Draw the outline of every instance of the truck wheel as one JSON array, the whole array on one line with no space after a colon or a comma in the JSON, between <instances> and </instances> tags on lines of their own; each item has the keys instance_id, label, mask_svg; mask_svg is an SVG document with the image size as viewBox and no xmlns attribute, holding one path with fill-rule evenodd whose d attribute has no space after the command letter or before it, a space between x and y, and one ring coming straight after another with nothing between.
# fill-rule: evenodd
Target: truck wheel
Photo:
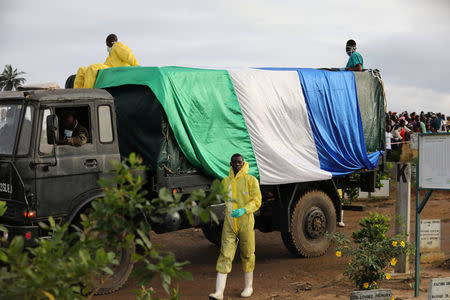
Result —
<instances>
[{"instance_id":1,"label":"truck wheel","mask_svg":"<svg viewBox=\"0 0 450 300\"><path fill-rule=\"evenodd\" d=\"M114 274L107 278L100 288L98 288L95 294L97 295L108 294L112 293L118 290L123 287L123 286L127 281L133 269L134 265L132 259L132 255L136 250L134 245L129 249L122 248L118 250L116 254L119 260L119 264L113 270Z\"/></svg>"},{"instance_id":2,"label":"truck wheel","mask_svg":"<svg viewBox=\"0 0 450 300\"><path fill-rule=\"evenodd\" d=\"M220 247L221 245L221 238L223 225L223 221L218 224L211 222L211 223L204 225L202 228L203 233L206 239L212 243Z\"/></svg>"},{"instance_id":3,"label":"truck wheel","mask_svg":"<svg viewBox=\"0 0 450 300\"><path fill-rule=\"evenodd\" d=\"M282 239L288 250L293 254L300 257L315 257L323 255L327 250L331 244L330 240L326 238L325 232L333 233L336 228L336 214L334 206L329 196L323 192L317 190L308 192L301 197L296 203L291 215L291 220L289 232L281 232Z\"/></svg>"}]
</instances>

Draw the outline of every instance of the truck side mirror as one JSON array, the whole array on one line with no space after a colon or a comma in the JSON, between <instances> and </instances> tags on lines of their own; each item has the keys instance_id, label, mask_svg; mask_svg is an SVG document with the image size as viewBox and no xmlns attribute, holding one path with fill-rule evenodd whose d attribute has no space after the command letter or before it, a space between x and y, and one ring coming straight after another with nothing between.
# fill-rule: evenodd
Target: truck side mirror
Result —
<instances>
[{"instance_id":1,"label":"truck side mirror","mask_svg":"<svg viewBox=\"0 0 450 300\"><path fill-rule=\"evenodd\" d=\"M57 115L53 114L49 115L48 115L46 119L47 133L47 143L50 144L56 144L57 140L57 135L58 119Z\"/></svg>"}]
</instances>

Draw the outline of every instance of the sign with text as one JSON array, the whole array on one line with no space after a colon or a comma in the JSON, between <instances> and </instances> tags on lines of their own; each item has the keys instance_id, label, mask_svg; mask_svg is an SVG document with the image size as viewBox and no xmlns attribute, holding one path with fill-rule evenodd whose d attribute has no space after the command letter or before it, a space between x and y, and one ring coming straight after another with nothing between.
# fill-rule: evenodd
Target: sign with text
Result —
<instances>
[{"instance_id":1,"label":"sign with text","mask_svg":"<svg viewBox=\"0 0 450 300\"><path fill-rule=\"evenodd\" d=\"M441 228L439 219L431 219L429 220L421 220L420 233L420 248L423 250L429 250L433 249L438 250L440 249L440 238L441 240L440 232L440 228Z\"/></svg>"},{"instance_id":2,"label":"sign with text","mask_svg":"<svg viewBox=\"0 0 450 300\"><path fill-rule=\"evenodd\" d=\"M428 294L428 300L438 299L441 300L450 300L450 277L445 277L447 278L436 278L430 279L429 283Z\"/></svg>"},{"instance_id":3,"label":"sign with text","mask_svg":"<svg viewBox=\"0 0 450 300\"><path fill-rule=\"evenodd\" d=\"M419 188L424 189L450 189L450 134L443 133L441 134L423 134L419 135Z\"/></svg>"},{"instance_id":4,"label":"sign with text","mask_svg":"<svg viewBox=\"0 0 450 300\"><path fill-rule=\"evenodd\" d=\"M392 298L392 292L391 290L383 289L384 290L381 289L377 290L371 290L359 291L355 291L350 294L350 300L368 300L366 299L375 300L391 300Z\"/></svg>"}]
</instances>

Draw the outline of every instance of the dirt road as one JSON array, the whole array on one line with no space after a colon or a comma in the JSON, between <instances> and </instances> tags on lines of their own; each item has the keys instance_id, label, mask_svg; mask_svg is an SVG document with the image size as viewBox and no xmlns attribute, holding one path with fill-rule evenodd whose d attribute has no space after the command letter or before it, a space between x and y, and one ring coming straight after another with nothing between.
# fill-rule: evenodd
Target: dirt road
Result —
<instances>
[{"instance_id":1,"label":"dirt road","mask_svg":"<svg viewBox=\"0 0 450 300\"><path fill-rule=\"evenodd\" d=\"M296 258L287 251L278 232L264 233L256 231L256 267L254 275L254 296L250 299L272 299L276 300L287 299L349 299L349 294L353 289L353 284L341 274L347 262L346 258L337 258L332 247L323 257L306 259ZM194 275L194 281L177 281L175 285L181 293L181 299L207 299L207 295L215 289L215 264L220 249L206 240L199 229L189 229L182 231L160 235L152 234L151 238L154 243L164 245L166 249L174 252L179 261L187 260L192 263L185 268ZM448 259L450 255L450 192L435 192L421 215L424 219L441 219L441 247ZM412 279L400 280L391 280L383 284L381 288L390 288L397 299L427 299L426 289L428 285L428 279L432 277L450 277L450 269L422 263L421 298L413 298ZM393 217L395 208L394 199L360 204L366 205L366 212L345 212L344 220L347 227L338 229L348 234L358 228L358 222L360 218L367 216L369 211L376 211ZM243 277L240 260L237 254L231 273L228 278L225 299L238 299L243 285ZM115 300L136 299L132 291L136 286L136 280L132 278L123 289L115 294L95 297L96 300L103 300L110 299ZM159 280L155 279L152 285L161 297L166 296L159 286ZM413 193L412 209L414 213L414 191ZM395 191L391 191L391 198L395 197ZM410 227L414 230L414 217ZM414 233L410 238L413 242Z\"/></svg>"}]
</instances>

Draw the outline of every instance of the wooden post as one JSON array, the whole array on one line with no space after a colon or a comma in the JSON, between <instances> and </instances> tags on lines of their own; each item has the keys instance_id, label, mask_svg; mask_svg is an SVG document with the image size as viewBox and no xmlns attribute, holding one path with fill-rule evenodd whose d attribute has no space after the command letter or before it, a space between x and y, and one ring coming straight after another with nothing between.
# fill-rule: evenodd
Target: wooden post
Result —
<instances>
[{"instance_id":1,"label":"wooden post","mask_svg":"<svg viewBox=\"0 0 450 300\"><path fill-rule=\"evenodd\" d=\"M397 163L396 182L396 198L395 213L396 217L395 228L395 234L408 234L405 242L409 241L410 229L411 198L411 163ZM395 268L395 273L409 273L409 268L408 257L404 254L398 261Z\"/></svg>"}]
</instances>

